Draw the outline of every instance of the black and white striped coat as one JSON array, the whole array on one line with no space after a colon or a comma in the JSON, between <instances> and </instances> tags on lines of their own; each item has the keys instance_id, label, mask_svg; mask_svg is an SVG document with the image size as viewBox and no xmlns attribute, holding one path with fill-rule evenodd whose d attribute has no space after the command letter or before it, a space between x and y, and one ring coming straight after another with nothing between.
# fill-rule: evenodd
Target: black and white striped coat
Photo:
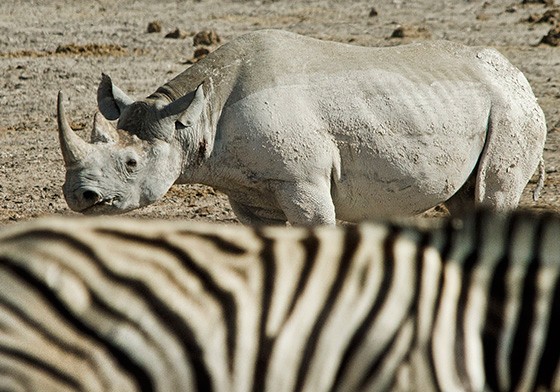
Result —
<instances>
[{"instance_id":1,"label":"black and white striped coat","mask_svg":"<svg viewBox=\"0 0 560 392\"><path fill-rule=\"evenodd\" d=\"M536 390L560 390L560 218L549 215L489 215L482 213L460 220L453 220L425 227L390 224L369 224L340 228L254 228L186 222L141 221L126 219L74 219L52 218L11 226L0 231L0 391L229 391Z\"/></svg>"}]
</instances>

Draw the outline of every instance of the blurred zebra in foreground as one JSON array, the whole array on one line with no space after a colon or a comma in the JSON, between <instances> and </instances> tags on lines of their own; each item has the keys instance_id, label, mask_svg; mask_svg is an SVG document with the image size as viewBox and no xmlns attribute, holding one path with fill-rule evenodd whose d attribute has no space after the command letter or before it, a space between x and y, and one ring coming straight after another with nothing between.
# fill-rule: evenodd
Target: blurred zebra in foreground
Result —
<instances>
[{"instance_id":1,"label":"blurred zebra in foreground","mask_svg":"<svg viewBox=\"0 0 560 392\"><path fill-rule=\"evenodd\" d=\"M489 215L481 213L461 220L444 221L425 228L393 224L369 224L340 228L253 228L189 222L142 221L119 218L74 219L52 218L11 226L0 231L0 391L237 391L528 390L560 390L560 217L549 215Z\"/></svg>"}]
</instances>

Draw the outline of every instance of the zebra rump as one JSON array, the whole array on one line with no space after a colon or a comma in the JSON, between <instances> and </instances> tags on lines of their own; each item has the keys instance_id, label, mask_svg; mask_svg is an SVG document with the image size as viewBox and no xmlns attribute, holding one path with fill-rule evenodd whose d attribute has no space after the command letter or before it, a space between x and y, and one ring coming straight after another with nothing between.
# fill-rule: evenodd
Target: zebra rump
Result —
<instances>
[{"instance_id":1,"label":"zebra rump","mask_svg":"<svg viewBox=\"0 0 560 392\"><path fill-rule=\"evenodd\" d=\"M253 228L191 222L145 221L120 218L50 218L9 226L0 231L0 391L299 391L468 390L560 390L560 217L550 214L515 213L503 216L480 212L467 217L419 225L371 223L345 227L290 228L272 227Z\"/></svg>"}]
</instances>

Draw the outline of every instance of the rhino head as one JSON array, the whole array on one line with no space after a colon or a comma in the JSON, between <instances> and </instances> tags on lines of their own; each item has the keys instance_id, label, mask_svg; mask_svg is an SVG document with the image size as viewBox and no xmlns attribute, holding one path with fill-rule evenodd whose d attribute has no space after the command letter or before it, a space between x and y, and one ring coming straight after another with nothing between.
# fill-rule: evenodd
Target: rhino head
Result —
<instances>
[{"instance_id":1,"label":"rhino head","mask_svg":"<svg viewBox=\"0 0 560 392\"><path fill-rule=\"evenodd\" d=\"M184 165L200 160L200 146L204 145L203 154L207 154L208 141L204 135L205 99L202 84L194 91L174 101L156 98L136 102L114 85L108 76L103 75L98 91L98 104L100 111L96 113L90 142L86 142L71 129L63 107L64 95L59 91L57 109L59 136L66 172L63 192L68 205L72 210L87 214L118 214L151 204L162 197L181 175ZM108 120L118 120L115 128Z\"/></svg>"}]
</instances>

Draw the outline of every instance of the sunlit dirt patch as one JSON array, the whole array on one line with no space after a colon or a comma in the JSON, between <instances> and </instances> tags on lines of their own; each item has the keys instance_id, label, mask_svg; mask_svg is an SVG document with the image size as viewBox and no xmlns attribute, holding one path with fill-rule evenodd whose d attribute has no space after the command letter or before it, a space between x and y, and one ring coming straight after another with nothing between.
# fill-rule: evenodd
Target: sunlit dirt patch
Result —
<instances>
[{"instance_id":1,"label":"sunlit dirt patch","mask_svg":"<svg viewBox=\"0 0 560 392\"><path fill-rule=\"evenodd\" d=\"M30 58L57 56L57 55L78 56L120 56L130 54L131 50L123 46L115 44L99 44L97 43L81 44L70 43L70 44L59 45L55 50L23 50L8 52L0 52L0 58L15 58L32 57ZM141 49L133 49L132 52L138 55Z\"/></svg>"}]
</instances>

